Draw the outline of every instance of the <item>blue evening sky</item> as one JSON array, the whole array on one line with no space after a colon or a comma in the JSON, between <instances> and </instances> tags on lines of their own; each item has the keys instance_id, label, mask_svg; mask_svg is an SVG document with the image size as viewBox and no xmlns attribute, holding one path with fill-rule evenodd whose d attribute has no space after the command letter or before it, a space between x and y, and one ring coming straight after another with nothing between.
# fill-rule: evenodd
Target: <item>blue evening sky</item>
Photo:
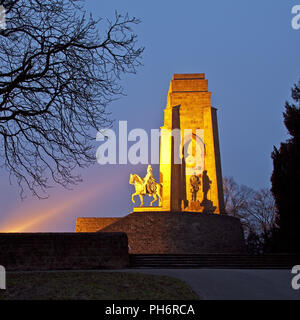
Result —
<instances>
[{"instance_id":1,"label":"blue evening sky","mask_svg":"<svg viewBox=\"0 0 300 320\"><path fill-rule=\"evenodd\" d=\"M218 108L218 118L223 176L233 176L237 182L256 189L270 187L270 177L272 170L272 162L270 156L274 145L279 146L280 142L288 138L282 119L285 101L289 99L291 86L300 79L300 61L299 57L300 41L300 30L294 30L291 25L292 15L291 10L294 5L300 4L300 0L212 0L158 1L116 0L104 1L86 0L87 7L95 17L113 17L115 10L140 18L143 22L135 28L141 46L145 46L143 66L138 69L137 75L129 75L122 78L122 83L128 95L111 104L109 110L115 120L128 120L128 128L143 128L148 131L152 128L159 128L163 123L163 110L165 106L169 83L174 73L205 73L212 93L212 105ZM16 185L9 185L8 175L3 168L0 172L0 198L1 202L0 221L0 231L74 231L76 216L123 216L132 210L130 195L134 188L128 184L129 172L145 174L147 165L133 166L103 166L97 165L82 172L84 182L70 191L57 187L50 189L50 199L42 201L34 199L29 195L25 201L20 201ZM72 201L82 196L83 201ZM58 203L63 205L57 209Z\"/></svg>"}]
</instances>

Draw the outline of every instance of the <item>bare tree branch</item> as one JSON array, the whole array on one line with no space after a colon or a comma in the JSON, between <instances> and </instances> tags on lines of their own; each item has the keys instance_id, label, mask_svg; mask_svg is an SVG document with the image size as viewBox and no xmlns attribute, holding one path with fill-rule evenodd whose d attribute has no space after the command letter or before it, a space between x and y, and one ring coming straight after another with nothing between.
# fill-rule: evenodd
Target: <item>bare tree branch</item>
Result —
<instances>
[{"instance_id":1,"label":"bare tree branch","mask_svg":"<svg viewBox=\"0 0 300 320\"><path fill-rule=\"evenodd\" d=\"M49 172L53 181L66 187L79 182L81 178L71 172L77 167L85 167L95 161L92 143L94 136L92 129L98 130L111 124L111 120L106 110L107 104L123 94L119 81L122 74L136 72L143 49L137 46L137 37L130 28L139 23L138 19L116 13L113 20L104 19L94 20L91 16L87 16L78 0L0 0L6 11L7 30L0 30L0 116L1 156L0 165L6 168L19 182L22 197L26 186L35 196L42 197L50 185L48 180Z\"/></svg>"},{"instance_id":2,"label":"bare tree branch","mask_svg":"<svg viewBox=\"0 0 300 320\"><path fill-rule=\"evenodd\" d=\"M240 219L245 231L246 237L250 232L254 232L261 236L266 236L269 231L276 227L277 213L274 199L270 190L268 189L261 189L257 191L242 185L241 186L236 183L233 178L224 177L223 181L224 191L225 205L227 213Z\"/></svg>"}]
</instances>

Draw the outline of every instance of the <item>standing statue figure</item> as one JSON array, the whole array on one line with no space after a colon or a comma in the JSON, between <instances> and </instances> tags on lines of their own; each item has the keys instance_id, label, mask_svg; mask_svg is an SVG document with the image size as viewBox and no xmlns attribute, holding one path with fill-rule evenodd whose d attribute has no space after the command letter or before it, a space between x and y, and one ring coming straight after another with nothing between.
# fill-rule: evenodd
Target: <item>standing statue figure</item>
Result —
<instances>
[{"instance_id":1,"label":"standing statue figure","mask_svg":"<svg viewBox=\"0 0 300 320\"><path fill-rule=\"evenodd\" d=\"M151 197L153 197L154 198L150 205L151 206L157 200L159 200L159 206L161 206L162 196L162 184L160 183L156 183L153 174L151 165L148 165L147 172L146 176L143 178L140 177L136 174L130 174L130 178L129 183L134 185L135 187L135 192L132 196L132 202L135 203L134 197L137 195L140 197L141 205L140 205L142 208L143 204L143 196L147 194Z\"/></svg>"},{"instance_id":2,"label":"standing statue figure","mask_svg":"<svg viewBox=\"0 0 300 320\"><path fill-rule=\"evenodd\" d=\"M197 194L199 190L201 182L200 181L199 177L198 177L195 172L190 178L190 191L192 194L192 201L196 201L197 199Z\"/></svg>"},{"instance_id":3,"label":"standing statue figure","mask_svg":"<svg viewBox=\"0 0 300 320\"><path fill-rule=\"evenodd\" d=\"M204 170L203 173L202 177L203 191L203 199L206 200L207 200L207 196L209 189L210 191L212 181L210 180L208 175L207 174L207 170Z\"/></svg>"}]
</instances>

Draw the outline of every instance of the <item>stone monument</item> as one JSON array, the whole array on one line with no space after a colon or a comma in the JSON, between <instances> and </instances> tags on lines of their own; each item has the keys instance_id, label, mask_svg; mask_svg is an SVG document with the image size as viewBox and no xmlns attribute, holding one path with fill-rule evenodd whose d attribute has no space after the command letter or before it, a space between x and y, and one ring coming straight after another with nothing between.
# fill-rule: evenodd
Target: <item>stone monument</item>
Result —
<instances>
[{"instance_id":1,"label":"stone monument","mask_svg":"<svg viewBox=\"0 0 300 320\"><path fill-rule=\"evenodd\" d=\"M216 108L211 106L211 94L208 90L208 82L203 74L175 74L170 84L167 101L167 105L164 111L164 125L161 129L160 160L160 186L163 186L162 201L158 208L146 208L150 211L186 212L206 212L219 214L225 212L223 194L221 165ZM199 182L196 192L196 186L190 185L192 180ZM135 212L145 211L145 208L134 208Z\"/></svg>"},{"instance_id":2,"label":"stone monument","mask_svg":"<svg viewBox=\"0 0 300 320\"><path fill-rule=\"evenodd\" d=\"M135 197L140 196L140 206L135 206L133 212L122 218L78 218L76 224L76 232L126 232L131 250L130 253L141 254L189 254L212 253L242 253L245 249L243 231L239 219L225 215L221 166L216 109L211 106L211 94L208 90L208 84L204 74L175 74L171 82L168 94L167 105L164 111L164 125L161 129L160 156L160 181L156 182L153 175L151 165L148 165L145 177L140 177L136 174L131 174L129 181L135 188L132 195L132 200L135 204ZM143 205L143 198L146 194L154 198L148 208ZM154 202L159 205L153 207Z\"/></svg>"}]
</instances>

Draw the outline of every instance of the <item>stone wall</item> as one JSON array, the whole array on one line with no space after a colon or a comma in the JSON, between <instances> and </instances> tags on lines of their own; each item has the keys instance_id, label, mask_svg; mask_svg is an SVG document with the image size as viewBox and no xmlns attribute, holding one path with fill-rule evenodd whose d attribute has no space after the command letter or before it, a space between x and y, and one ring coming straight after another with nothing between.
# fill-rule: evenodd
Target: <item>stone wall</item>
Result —
<instances>
[{"instance_id":1,"label":"stone wall","mask_svg":"<svg viewBox=\"0 0 300 320\"><path fill-rule=\"evenodd\" d=\"M63 269L102 269L123 268L127 267L129 263L128 246L128 239L126 233L0 233L0 265L2 265L8 270L56 270Z\"/></svg>"},{"instance_id":2,"label":"stone wall","mask_svg":"<svg viewBox=\"0 0 300 320\"><path fill-rule=\"evenodd\" d=\"M76 223L75 232L96 232L106 227L111 224L116 222L122 218L106 218L108 217L100 218L96 218L84 217L82 218L78 218L76 219Z\"/></svg>"},{"instance_id":3,"label":"stone wall","mask_svg":"<svg viewBox=\"0 0 300 320\"><path fill-rule=\"evenodd\" d=\"M220 253L241 253L245 252L245 245L243 231L239 219L225 215L221 215L197 213L181 213L159 212L135 212L110 225L105 228L100 230L100 232L127 232L130 249L129 253L136 254L185 254Z\"/></svg>"}]
</instances>

